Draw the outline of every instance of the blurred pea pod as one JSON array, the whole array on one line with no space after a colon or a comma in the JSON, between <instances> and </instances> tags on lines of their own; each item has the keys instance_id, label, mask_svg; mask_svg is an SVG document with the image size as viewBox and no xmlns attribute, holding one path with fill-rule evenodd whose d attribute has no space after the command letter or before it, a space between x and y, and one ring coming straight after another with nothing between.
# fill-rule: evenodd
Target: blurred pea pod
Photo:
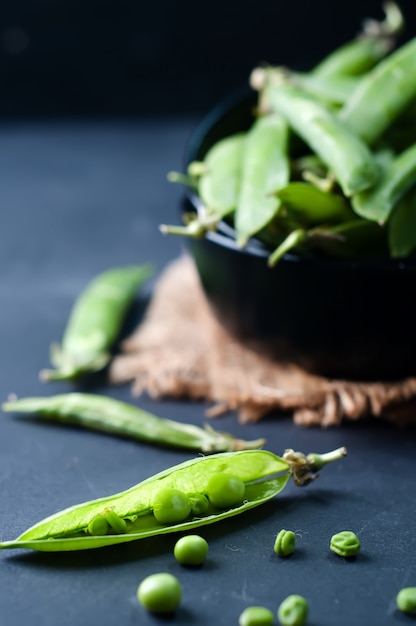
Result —
<instances>
[{"instance_id":1,"label":"blurred pea pod","mask_svg":"<svg viewBox=\"0 0 416 626\"><path fill-rule=\"evenodd\" d=\"M76 505L56 513L34 525L14 540L0 542L0 549L13 548L24 548L52 552L89 549L124 543L157 535L188 530L227 519L270 501L283 490L291 475L298 486L306 485L316 478L321 468L329 463L343 458L347 454L344 447L325 454L310 454L306 456L292 450L286 450L282 458L266 450L253 450L221 453L207 457L198 457L167 469L120 493ZM243 497L237 502L223 506L210 502L210 480L219 476L230 476L242 485ZM206 501L206 507L201 514L201 501ZM193 503L197 504L197 513L193 507Z\"/></svg>"},{"instance_id":2,"label":"blurred pea pod","mask_svg":"<svg viewBox=\"0 0 416 626\"><path fill-rule=\"evenodd\" d=\"M40 416L46 420L78 425L94 430L122 436L158 445L195 450L206 453L259 448L264 444L264 440L245 441L235 438L231 434L215 431L212 427L201 428L195 425L182 423L158 417L137 407L109 397L83 393L71 393L45 397L32 397L10 400L2 405L2 411Z\"/></svg>"},{"instance_id":3,"label":"blurred pea pod","mask_svg":"<svg viewBox=\"0 0 416 626\"><path fill-rule=\"evenodd\" d=\"M362 79L339 113L339 119L344 123L366 143L371 144L381 136L392 123L416 97L416 38L413 38L382 61Z\"/></svg>"},{"instance_id":4,"label":"blurred pea pod","mask_svg":"<svg viewBox=\"0 0 416 626\"><path fill-rule=\"evenodd\" d=\"M346 196L351 196L374 185L379 176L379 168L373 156L367 146L341 121L320 103L299 88L287 83L275 82L273 74L265 71L262 97L266 105L283 116L294 130L322 160L333 173Z\"/></svg>"},{"instance_id":5,"label":"blurred pea pod","mask_svg":"<svg viewBox=\"0 0 416 626\"><path fill-rule=\"evenodd\" d=\"M307 225L311 225L323 223L337 223L351 219L354 215L350 208L348 203L342 196L332 193L324 191L308 183L302 182L291 182L285 187L277 191L277 195L280 199L286 208L292 212L297 220Z\"/></svg>"},{"instance_id":6,"label":"blurred pea pod","mask_svg":"<svg viewBox=\"0 0 416 626\"><path fill-rule=\"evenodd\" d=\"M274 217L280 206L280 200L275 193L288 183L290 172L288 152L288 129L285 121L279 114L271 114L259 118L248 131L245 143L240 187L234 223L236 232L237 245L244 246L249 238L260 230Z\"/></svg>"},{"instance_id":7,"label":"blurred pea pod","mask_svg":"<svg viewBox=\"0 0 416 626\"><path fill-rule=\"evenodd\" d=\"M51 363L57 369L41 371L40 376L43 381L74 380L86 374L98 371L107 365L111 357L110 349L117 338L122 326L127 310L131 304L139 288L152 274L154 269L149 265L140 265L115 268L105 271L94 278L87 286L78 298L72 308L62 340L62 345L55 344L51 346L50 357Z\"/></svg>"},{"instance_id":8,"label":"blurred pea pod","mask_svg":"<svg viewBox=\"0 0 416 626\"><path fill-rule=\"evenodd\" d=\"M355 212L362 217L383 224L387 221L391 213L398 202L412 186L416 185L416 143L398 156L386 167L378 184L371 189L360 193L352 198L352 206Z\"/></svg>"},{"instance_id":9,"label":"blurred pea pod","mask_svg":"<svg viewBox=\"0 0 416 626\"><path fill-rule=\"evenodd\" d=\"M316 75L313 73L300 73L292 72L287 74L291 83L299 87L317 99L329 105L342 105L347 101L352 91L357 88L361 78L359 77L344 75L324 76Z\"/></svg>"},{"instance_id":10,"label":"blurred pea pod","mask_svg":"<svg viewBox=\"0 0 416 626\"><path fill-rule=\"evenodd\" d=\"M225 138L219 141L210 148L204 158L203 162L192 162L188 168L188 176L174 173L170 173L169 180L184 183L192 187L196 187L202 202L197 215L185 226L161 225L160 229L162 233L198 237L203 236L207 230L216 226L217 222L233 212L236 208L240 191L243 157L246 139L245 133L239 133Z\"/></svg>"},{"instance_id":11,"label":"blurred pea pod","mask_svg":"<svg viewBox=\"0 0 416 626\"><path fill-rule=\"evenodd\" d=\"M368 19L364 21L363 30L356 38L337 48L326 56L312 71L313 75L327 78L345 75L357 76L365 73L372 68L393 48L396 38L402 30L404 25L403 16L398 6L392 2L388 2L383 5L385 13L385 19L380 22Z\"/></svg>"},{"instance_id":12,"label":"blurred pea pod","mask_svg":"<svg viewBox=\"0 0 416 626\"><path fill-rule=\"evenodd\" d=\"M416 249L416 184L404 195L394 208L387 225L388 229L388 238L391 257L406 257L413 253Z\"/></svg>"}]
</instances>

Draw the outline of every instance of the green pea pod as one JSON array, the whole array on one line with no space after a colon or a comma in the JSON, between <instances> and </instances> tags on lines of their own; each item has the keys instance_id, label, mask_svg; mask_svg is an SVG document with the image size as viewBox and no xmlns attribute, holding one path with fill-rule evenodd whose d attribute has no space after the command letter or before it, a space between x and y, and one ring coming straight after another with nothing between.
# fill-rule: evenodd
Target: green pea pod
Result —
<instances>
[{"instance_id":1,"label":"green pea pod","mask_svg":"<svg viewBox=\"0 0 416 626\"><path fill-rule=\"evenodd\" d=\"M214 523L247 511L272 499L285 488L291 474L298 485L307 484L316 477L315 472L327 463L344 457L346 453L345 447L323 455L313 454L306 456L288 449L282 458L266 450L254 450L225 453L192 459L156 474L124 492L73 506L55 514L34 525L14 540L1 542L0 549L11 548L27 548L42 551L64 551L88 549L127 542L156 535L179 531L187 531L197 527ZM229 474L245 483L244 501L224 510L211 506L203 517L195 517L192 512L184 521L168 524L159 523L153 514L153 503L160 499L158 495L162 491L184 495L205 494L210 479L217 474ZM107 515L109 509L126 522L126 527L121 534L114 534L109 526L106 535L89 535L88 527L95 518Z\"/></svg>"},{"instance_id":2,"label":"green pea pod","mask_svg":"<svg viewBox=\"0 0 416 626\"><path fill-rule=\"evenodd\" d=\"M386 16L384 21L367 20L364 24L364 31L359 36L336 49L326 56L313 70L313 74L326 78L343 75L350 75L357 76L365 73L376 65L393 47L395 38L401 31L403 27L403 17L398 6L392 2L388 2L383 6Z\"/></svg>"},{"instance_id":3,"label":"green pea pod","mask_svg":"<svg viewBox=\"0 0 416 626\"><path fill-rule=\"evenodd\" d=\"M233 212L236 208L240 191L243 155L245 147L246 133L238 133L219 140L209 149L202 162L195 162L190 164L189 169L191 176L181 180L181 182L197 179L197 190L202 202L198 216L184 226L168 225L164 224L160 226L160 230L165 234L181 235L191 237L202 237L207 230L214 228L219 221Z\"/></svg>"},{"instance_id":4,"label":"green pea pod","mask_svg":"<svg viewBox=\"0 0 416 626\"><path fill-rule=\"evenodd\" d=\"M358 85L361 79L354 76L342 75L326 76L316 75L313 73L295 73L291 74L291 82L310 94L317 99L331 105L342 105L347 101L351 93Z\"/></svg>"},{"instance_id":5,"label":"green pea pod","mask_svg":"<svg viewBox=\"0 0 416 626\"><path fill-rule=\"evenodd\" d=\"M2 409L7 412L36 415L48 420L78 425L95 430L123 436L159 445L195 450L207 453L258 448L264 445L264 439L245 441L235 438L231 435L216 431L212 427L202 428L195 425L182 423L158 417L137 407L112 398L98 395L75 392L43 398L39 397L22 398L4 403Z\"/></svg>"},{"instance_id":6,"label":"green pea pod","mask_svg":"<svg viewBox=\"0 0 416 626\"><path fill-rule=\"evenodd\" d=\"M348 220L354 216L347 202L342 196L332 193L323 191L315 186L304 182L292 182L285 187L277 191L277 195L286 207L292 211L296 218L310 225L322 223L336 223Z\"/></svg>"},{"instance_id":7,"label":"green pea pod","mask_svg":"<svg viewBox=\"0 0 416 626\"><path fill-rule=\"evenodd\" d=\"M389 166L385 169L380 181L374 188L358 194L352 198L352 206L355 212L362 217L383 224L387 221L395 206L408 190L416 184L416 143L394 159Z\"/></svg>"},{"instance_id":8,"label":"green pea pod","mask_svg":"<svg viewBox=\"0 0 416 626\"><path fill-rule=\"evenodd\" d=\"M351 196L374 185L379 176L379 168L373 156L367 146L340 120L320 103L300 89L289 84L273 84L273 73L268 80L266 71L266 83L263 97L272 109L283 115L293 129L310 147L322 160L333 173L346 196Z\"/></svg>"},{"instance_id":9,"label":"green pea pod","mask_svg":"<svg viewBox=\"0 0 416 626\"><path fill-rule=\"evenodd\" d=\"M393 211L387 224L388 228L388 237L390 252L392 257L407 257L416 250L416 186L413 186L402 198L397 204Z\"/></svg>"},{"instance_id":10,"label":"green pea pod","mask_svg":"<svg viewBox=\"0 0 416 626\"><path fill-rule=\"evenodd\" d=\"M86 374L98 371L107 365L111 357L110 349L117 338L124 320L127 309L131 304L138 289L153 271L150 265L141 265L116 268L105 271L94 278L77 299L71 311L63 337L61 345L56 344L52 345L50 357L54 370L43 370L40 374L41 379L46 381L65 380L74 380Z\"/></svg>"},{"instance_id":11,"label":"green pea pod","mask_svg":"<svg viewBox=\"0 0 416 626\"><path fill-rule=\"evenodd\" d=\"M343 122L366 143L370 144L379 138L382 134L405 109L416 96L416 38L413 38L382 61L370 72L364 77L345 104L339 114L339 118Z\"/></svg>"},{"instance_id":12,"label":"green pea pod","mask_svg":"<svg viewBox=\"0 0 416 626\"><path fill-rule=\"evenodd\" d=\"M280 205L280 201L275 192L288 183L290 172L288 153L288 131L286 122L280 115L272 114L259 118L247 133L243 160L240 193L235 216L235 226L238 246L244 246L249 238L263 228L276 214Z\"/></svg>"}]
</instances>

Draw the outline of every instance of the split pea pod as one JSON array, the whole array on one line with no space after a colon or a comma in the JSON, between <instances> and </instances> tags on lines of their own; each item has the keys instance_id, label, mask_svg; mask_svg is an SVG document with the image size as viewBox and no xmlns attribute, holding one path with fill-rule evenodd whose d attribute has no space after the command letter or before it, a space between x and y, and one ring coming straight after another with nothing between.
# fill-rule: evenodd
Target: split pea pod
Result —
<instances>
[{"instance_id":1,"label":"split pea pod","mask_svg":"<svg viewBox=\"0 0 416 626\"><path fill-rule=\"evenodd\" d=\"M195 181L195 186L202 203L199 207L198 215L185 226L168 225L164 224L159 227L164 234L172 234L196 237L203 236L209 228L215 227L216 223L233 212L236 208L240 191L243 156L246 138L245 133L238 133L220 140L209 149L202 162L194 162L189 165L188 172ZM182 181L182 176L177 180Z\"/></svg>"},{"instance_id":2,"label":"split pea pod","mask_svg":"<svg viewBox=\"0 0 416 626\"><path fill-rule=\"evenodd\" d=\"M416 143L398 155L384 170L383 175L377 185L371 189L358 194L352 198L352 206L355 212L363 218L383 224L387 221L395 206L410 188L416 185Z\"/></svg>"},{"instance_id":3,"label":"split pea pod","mask_svg":"<svg viewBox=\"0 0 416 626\"><path fill-rule=\"evenodd\" d=\"M76 505L54 514L31 527L14 540L0 542L0 549L11 548L27 548L42 551L64 551L88 549L123 543L157 535L180 531L186 531L205 525L214 523L247 511L272 499L283 490L291 475L297 485L305 485L316 477L316 472L329 462L343 458L346 453L345 447L323 455L312 454L307 456L289 449L280 457L266 450L254 450L224 453L192 459L163 471L118 494ZM239 499L221 508L210 503L210 486L217 476L229 475L235 484L241 483L244 490L239 492ZM112 527L105 528L105 534L99 535L91 534L89 528L94 531L93 519L104 517L109 510L127 523L122 533L116 533ZM208 503L205 513L196 515L193 511L192 502L198 498L205 498ZM157 504L157 518L153 515ZM227 499L229 494L226 488Z\"/></svg>"},{"instance_id":4,"label":"split pea pod","mask_svg":"<svg viewBox=\"0 0 416 626\"><path fill-rule=\"evenodd\" d=\"M131 438L162 446L168 446L199 451L204 453L259 448L265 443L263 439L248 441L237 439L229 434L216 431L210 427L202 428L192 424L188 424L158 417L133 405L108 397L92 394L74 392L67 394L61 394L49 397L32 397L13 400L3 404L2 409L6 412L35 415L51 421L77 425L94 430Z\"/></svg>"},{"instance_id":5,"label":"split pea pod","mask_svg":"<svg viewBox=\"0 0 416 626\"><path fill-rule=\"evenodd\" d=\"M151 265L138 265L110 269L98 275L89 283L73 305L63 336L61 345L55 344L51 345L50 358L51 362L55 369L41 371L40 375L41 379L46 381L63 380L74 380L86 374L98 371L107 365L111 357L110 349L116 340L121 329L127 310L131 304L139 288L152 273Z\"/></svg>"},{"instance_id":6,"label":"split pea pod","mask_svg":"<svg viewBox=\"0 0 416 626\"><path fill-rule=\"evenodd\" d=\"M340 120L344 123L367 144L371 144L381 136L392 123L416 97L416 38L413 38L382 61L362 79L339 113Z\"/></svg>"},{"instance_id":7,"label":"split pea pod","mask_svg":"<svg viewBox=\"0 0 416 626\"><path fill-rule=\"evenodd\" d=\"M285 120L279 114L271 114L258 118L247 134L243 158L240 191L234 221L238 246L244 246L250 237L260 231L276 215L281 203L275 193L289 182L290 170L288 154L288 128Z\"/></svg>"},{"instance_id":8,"label":"split pea pod","mask_svg":"<svg viewBox=\"0 0 416 626\"><path fill-rule=\"evenodd\" d=\"M263 93L264 100L272 109L284 116L288 123L294 130L322 160L333 173L346 196L351 196L374 185L379 176L379 168L373 156L367 146L339 119L320 103L298 88L289 84L273 84L273 76L268 80L266 73L266 82Z\"/></svg>"}]
</instances>

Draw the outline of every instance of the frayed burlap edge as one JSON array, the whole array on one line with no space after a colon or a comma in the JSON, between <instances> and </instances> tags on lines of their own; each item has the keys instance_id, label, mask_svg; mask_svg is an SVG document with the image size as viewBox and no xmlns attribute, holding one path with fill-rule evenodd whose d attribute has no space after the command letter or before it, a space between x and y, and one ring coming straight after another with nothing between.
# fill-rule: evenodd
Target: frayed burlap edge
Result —
<instances>
[{"instance_id":1,"label":"frayed burlap edge","mask_svg":"<svg viewBox=\"0 0 416 626\"><path fill-rule=\"evenodd\" d=\"M338 425L345 419L354 420L371 417L383 418L403 424L416 421L416 377L393 382L354 382L342 380L331 380L310 374L295 364L273 360L256 346L243 344L227 332L215 318L203 294L193 262L187 255L169 265L158 281L144 320L123 344L121 353L113 359L109 372L110 383L117 384L133 381L132 391L136 396L145 391L153 397L173 397L205 400L214 404L207 414L211 417L228 410L236 410L242 422L257 421L265 415L277 411L293 411L294 421L300 425L319 425L324 427Z\"/></svg>"}]
</instances>

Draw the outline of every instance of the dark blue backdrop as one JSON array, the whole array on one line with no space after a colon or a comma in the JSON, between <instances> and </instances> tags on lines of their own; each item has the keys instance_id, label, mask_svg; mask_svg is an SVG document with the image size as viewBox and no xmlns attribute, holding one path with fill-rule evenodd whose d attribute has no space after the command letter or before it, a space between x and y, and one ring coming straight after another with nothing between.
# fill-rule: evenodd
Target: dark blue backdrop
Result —
<instances>
[{"instance_id":1,"label":"dark blue backdrop","mask_svg":"<svg viewBox=\"0 0 416 626\"><path fill-rule=\"evenodd\" d=\"M332 0L249 0L171 1L145 2L138 0L15 0L0 4L0 116L113 115L200 113L206 111L220 98L247 80L251 68L261 61L290 65L297 68L308 68L332 48L353 36L358 30L363 16L382 17L381 0L353 0L337 3ZM402 0L401 5L408 21L407 37L416 34L416 3L412 0Z\"/></svg>"}]
</instances>

